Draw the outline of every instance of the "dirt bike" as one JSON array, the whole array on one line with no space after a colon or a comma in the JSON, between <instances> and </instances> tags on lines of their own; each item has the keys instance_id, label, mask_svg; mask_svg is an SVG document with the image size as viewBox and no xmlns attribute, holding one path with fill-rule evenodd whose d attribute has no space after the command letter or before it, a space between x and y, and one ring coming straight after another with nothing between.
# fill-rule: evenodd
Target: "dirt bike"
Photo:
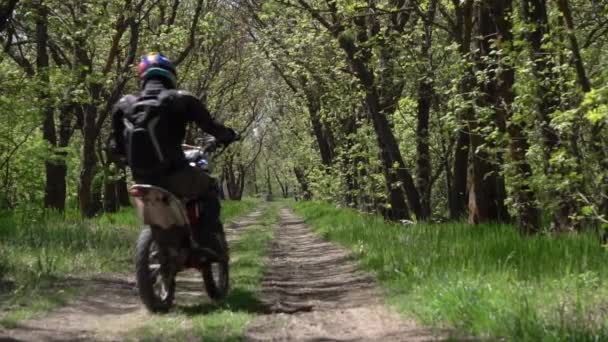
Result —
<instances>
[{"instance_id":1,"label":"dirt bike","mask_svg":"<svg viewBox=\"0 0 608 342\"><path fill-rule=\"evenodd\" d=\"M221 300L227 295L229 284L229 266L227 256L219 257L209 249L201 248L193 249L194 243L191 236L191 227L196 227L203 206L200 200L182 200L163 188L146 184L135 184L130 189L130 194L133 199L138 217L143 222L144 227L139 236L136 247L135 263L137 287L141 300L150 312L166 312L171 308L175 295L177 273L192 268L198 270L202 275L204 286L209 297L214 300ZM185 155L191 166L202 168L210 173L209 156L217 146L214 138L200 148L186 145ZM228 251L225 235L218 238L226 251Z\"/></svg>"}]
</instances>

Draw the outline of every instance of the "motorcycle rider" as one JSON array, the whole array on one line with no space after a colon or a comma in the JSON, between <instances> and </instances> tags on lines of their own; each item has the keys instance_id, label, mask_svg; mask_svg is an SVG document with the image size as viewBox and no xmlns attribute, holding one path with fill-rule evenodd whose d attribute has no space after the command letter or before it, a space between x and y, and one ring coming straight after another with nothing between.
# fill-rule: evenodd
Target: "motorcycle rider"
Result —
<instances>
[{"instance_id":1,"label":"motorcycle rider","mask_svg":"<svg viewBox=\"0 0 608 342\"><path fill-rule=\"evenodd\" d=\"M220 258L227 258L223 229L219 218L220 212L219 190L217 181L201 169L189 166L185 158L181 145L185 135L187 124L193 122L205 132L214 136L220 143L228 144L236 140L238 136L235 131L216 122L198 98L183 90L176 89L177 74L174 66L168 58L159 53L142 56L139 66L139 77L141 89L139 93L126 95L115 104L112 114L112 131L110 146L112 152L126 160L131 169L134 180L138 183L152 184L163 188L181 198L198 199L203 201L199 227L193 227L192 235L195 246L209 248Z\"/></svg>"}]
</instances>

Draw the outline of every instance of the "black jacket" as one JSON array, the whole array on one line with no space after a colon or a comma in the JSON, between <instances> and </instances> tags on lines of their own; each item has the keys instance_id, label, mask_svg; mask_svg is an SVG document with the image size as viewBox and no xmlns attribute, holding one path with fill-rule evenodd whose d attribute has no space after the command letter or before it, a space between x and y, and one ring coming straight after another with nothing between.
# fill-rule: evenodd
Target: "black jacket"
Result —
<instances>
[{"instance_id":1,"label":"black jacket","mask_svg":"<svg viewBox=\"0 0 608 342\"><path fill-rule=\"evenodd\" d=\"M195 122L203 131L212 135L221 142L230 144L235 138L235 131L214 121L206 107L194 96L186 91L174 89L167 89L160 81L149 80L140 94L126 95L114 106L112 114L112 133L110 139L110 150L119 157L125 156L127 148L124 138L125 125L123 120L125 113L131 113L139 98L154 95L166 110L166 115L171 116L164 121L165 139L163 149L169 152L167 156L170 165L167 171L169 173L188 165L181 146L185 135L187 123Z\"/></svg>"}]
</instances>

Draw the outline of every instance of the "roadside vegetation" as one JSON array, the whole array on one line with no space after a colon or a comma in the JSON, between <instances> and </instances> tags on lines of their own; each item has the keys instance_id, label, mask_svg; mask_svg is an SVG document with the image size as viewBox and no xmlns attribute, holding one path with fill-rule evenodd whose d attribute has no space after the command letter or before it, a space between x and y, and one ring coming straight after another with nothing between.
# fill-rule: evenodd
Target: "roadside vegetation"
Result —
<instances>
[{"instance_id":1,"label":"roadside vegetation","mask_svg":"<svg viewBox=\"0 0 608 342\"><path fill-rule=\"evenodd\" d=\"M86 277L95 274L113 272L131 272L134 244L140 230L140 225L134 212L129 208L124 208L118 213L106 214L90 219L82 219L77 212L67 212L63 215L52 213L42 213L32 214L32 211L18 211L0 217L0 325L10 327L20 320L29 318L37 312L46 311L62 305L75 293L69 281L71 277ZM253 209L258 201L248 198L241 201L223 201L223 220L227 221L244 214Z\"/></svg>"},{"instance_id":2,"label":"roadside vegetation","mask_svg":"<svg viewBox=\"0 0 608 342\"><path fill-rule=\"evenodd\" d=\"M323 237L340 243L351 249L359 259L364 268L375 273L388 293L388 302L407 315L415 317L422 323L441 328L454 328L461 333L485 337L535 341L598 341L608 339L608 323L606 319L608 304L608 254L595 235L589 233L562 235L539 235L532 237L522 237L509 225L429 224L405 225L385 222L382 218L317 202L296 202L293 207Z\"/></svg>"},{"instance_id":3,"label":"roadside vegetation","mask_svg":"<svg viewBox=\"0 0 608 342\"><path fill-rule=\"evenodd\" d=\"M256 315L263 311L262 305L256 298L261 286L261 282L263 274L264 260L278 220L278 204L273 203L266 206L256 224L246 227L240 234L236 241L230 245L231 253L231 264L230 268L231 288L228 296L222 303L213 303L206 300L202 303L189 303L179 302L179 284L178 288L178 301L175 311L165 316L156 316L145 326L135 331L130 335L136 340L185 340L193 336L204 341L238 341L243 339L246 326Z\"/></svg>"}]
</instances>

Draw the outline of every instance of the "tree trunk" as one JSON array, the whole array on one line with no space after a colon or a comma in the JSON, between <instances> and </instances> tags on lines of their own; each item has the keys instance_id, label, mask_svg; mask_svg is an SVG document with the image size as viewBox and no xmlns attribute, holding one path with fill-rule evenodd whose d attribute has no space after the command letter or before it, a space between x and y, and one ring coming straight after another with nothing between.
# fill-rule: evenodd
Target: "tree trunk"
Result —
<instances>
[{"instance_id":1,"label":"tree trunk","mask_svg":"<svg viewBox=\"0 0 608 342\"><path fill-rule=\"evenodd\" d=\"M293 171L300 186L301 192L304 200L309 200L313 197L309 189L309 184L305 171L298 167L294 167Z\"/></svg>"},{"instance_id":2,"label":"tree trunk","mask_svg":"<svg viewBox=\"0 0 608 342\"><path fill-rule=\"evenodd\" d=\"M236 180L236 187L234 195L233 200L241 200L244 192L246 173L246 169L244 165L239 164L237 167L238 171L238 174Z\"/></svg>"},{"instance_id":3,"label":"tree trunk","mask_svg":"<svg viewBox=\"0 0 608 342\"><path fill-rule=\"evenodd\" d=\"M557 0L558 6L563 17L563 22L567 32L570 41L570 45L572 53L572 58L577 74L580 86L585 93L591 92L591 83L588 77L580 51L579 44L575 33L575 29L572 14L568 0ZM591 140L591 148L601 165L603 170L608 170L608 157L602 139L596 139ZM601 182L601 188L600 193L605 195L599 202L600 214L608 218L608 175L606 175ZM600 137L602 123L595 123L592 128L592 137Z\"/></svg>"},{"instance_id":4,"label":"tree trunk","mask_svg":"<svg viewBox=\"0 0 608 342\"><path fill-rule=\"evenodd\" d=\"M431 90L432 86L427 84L421 84L419 91L417 129L417 167L416 171L417 177L417 187L420 198L421 208L423 216L428 218L431 214L431 174L432 170L431 157L429 145L429 115L430 107L429 98L425 99L421 92L427 92Z\"/></svg>"},{"instance_id":5,"label":"tree trunk","mask_svg":"<svg viewBox=\"0 0 608 342\"><path fill-rule=\"evenodd\" d=\"M408 219L410 218L408 205L406 204L405 197L406 195L409 203L418 219L426 219L422 212L418 193L411 175L407 169L401 155L400 150L385 113L380 110L380 104L378 95L373 83L372 75L369 72L363 65L359 65L362 74L361 78L364 79L367 86L365 99L367 111L374 128L375 134L380 151L380 158L382 166L382 170L389 199L390 209L388 212L388 218L392 220Z\"/></svg>"},{"instance_id":6,"label":"tree trunk","mask_svg":"<svg viewBox=\"0 0 608 342\"><path fill-rule=\"evenodd\" d=\"M118 181L114 180L107 180L107 178L104 182L103 206L104 212L108 212L111 213L119 211L120 205L118 195Z\"/></svg>"},{"instance_id":7,"label":"tree trunk","mask_svg":"<svg viewBox=\"0 0 608 342\"><path fill-rule=\"evenodd\" d=\"M222 176L225 181L226 188L227 192L227 198L231 200L241 200L243 194L245 183L246 170L245 166L241 165L234 165L235 163L232 155L228 157L225 161L223 167Z\"/></svg>"},{"instance_id":8,"label":"tree trunk","mask_svg":"<svg viewBox=\"0 0 608 342\"><path fill-rule=\"evenodd\" d=\"M388 218L392 220L410 219L409 209L404 197L407 197L408 203L418 220L427 219L421 208L419 195L412 177L405 165L398 144L388 121L386 109L392 107L390 103L382 104L373 71L368 68L365 61L370 59L370 51L358 48L350 37L344 34L337 37L340 45L347 55L347 61L365 91L365 103L368 115L372 122L380 152L380 156L390 207Z\"/></svg>"},{"instance_id":9,"label":"tree trunk","mask_svg":"<svg viewBox=\"0 0 608 342\"><path fill-rule=\"evenodd\" d=\"M562 167L556 167L549 165L552 154L560 148L561 142L558 133L552 125L550 115L560 108L561 100L556 86L558 82L554 69L550 51L546 49L543 41L550 33L546 4L546 0L523 0L522 5L522 11L526 24L531 27L531 31L527 32L526 37L531 46L531 58L534 66L533 71L538 82L537 93L538 100L537 121L543 143L543 157L545 172L550 177L560 173L569 172L566 170L558 170ZM556 200L558 208L553 220L554 229L559 231L573 229L576 224L570 217L578 210L574 199L562 192L551 191L550 196Z\"/></svg>"},{"instance_id":10,"label":"tree trunk","mask_svg":"<svg viewBox=\"0 0 608 342\"><path fill-rule=\"evenodd\" d=\"M572 55L572 61L574 64L581 87L585 93L589 92L591 89L591 84L587 76L577 39L575 34L573 20L568 0L557 0L558 6L561 13L562 13L564 25L566 28L571 47Z\"/></svg>"},{"instance_id":11,"label":"tree trunk","mask_svg":"<svg viewBox=\"0 0 608 342\"><path fill-rule=\"evenodd\" d=\"M431 96L433 89L432 83L426 81L422 81L419 86L418 93L417 140L417 187L420 195L421 209L424 217L430 217L431 213L431 162L431 157L429 145L429 123L431 100Z\"/></svg>"},{"instance_id":12,"label":"tree trunk","mask_svg":"<svg viewBox=\"0 0 608 342\"><path fill-rule=\"evenodd\" d=\"M399 175L402 173L393 169L396 162L398 168L405 168L403 161L397 162L393 159L396 149L398 152L398 146L396 146L396 141L393 141L395 145L387 146L382 140L394 140L389 138L387 139L383 136L379 136L380 132L387 131L384 129L378 129L376 135L381 148L380 158L382 163L382 170L389 199L390 208L387 213L387 217L392 220L409 219L410 217L409 210L404 197L403 185L400 185L401 181ZM417 207L420 211L418 217L422 220L423 214L420 205L417 189L415 193L410 193L410 196L414 198ZM410 174L409 179L411 182L410 186L414 184Z\"/></svg>"},{"instance_id":13,"label":"tree trunk","mask_svg":"<svg viewBox=\"0 0 608 342\"><path fill-rule=\"evenodd\" d=\"M289 197L288 196L288 185L282 181L281 180L277 172L276 173L276 169L273 169L273 173L278 184L279 184L281 191L282 196L285 198Z\"/></svg>"},{"instance_id":14,"label":"tree trunk","mask_svg":"<svg viewBox=\"0 0 608 342\"><path fill-rule=\"evenodd\" d=\"M309 85L305 83L303 86L305 88L308 110L313 130L319 149L322 163L327 166L331 165L333 161L333 151L332 140L320 119L319 114L320 109L319 96L314 90L308 89Z\"/></svg>"},{"instance_id":15,"label":"tree trunk","mask_svg":"<svg viewBox=\"0 0 608 342\"><path fill-rule=\"evenodd\" d=\"M341 125L345 138L346 136L344 150L347 151L343 156L341 160L342 162L341 166L345 179L346 192L344 199L346 206L356 208L359 204L358 194L363 192L359 187L357 176L359 172L358 161L361 157L359 153L355 156L352 155L353 147L356 142L355 135L358 128L358 122L361 117L365 117L365 114L355 109L352 114L342 121Z\"/></svg>"},{"instance_id":16,"label":"tree trunk","mask_svg":"<svg viewBox=\"0 0 608 342\"><path fill-rule=\"evenodd\" d=\"M125 169L121 167L119 170L120 176L117 181L116 186L119 206L127 207L131 205L130 198L128 190L128 186L126 178L126 173Z\"/></svg>"},{"instance_id":17,"label":"tree trunk","mask_svg":"<svg viewBox=\"0 0 608 342\"><path fill-rule=\"evenodd\" d=\"M127 75L134 60L138 45L139 33L139 22L136 18L134 13L139 13L145 1L141 1L131 9L132 2L127 1L125 5L129 8L130 15L124 22L130 29L130 34L128 46L122 65L118 64L119 74L111 90L105 91L102 83L92 81L88 85L89 101L83 107L82 123L81 127L83 138L83 145L81 151L81 166L78 190L78 198L81 215L85 217L91 217L98 211L100 207L93 198L93 192L91 188L97 165L97 159L95 146L104 122L116 101L120 98L128 79ZM77 36L74 43L74 52L75 58L74 69L80 70L80 78L84 80L93 73L95 64L92 57L88 54L92 50L85 37ZM79 28L83 29L87 24L80 20L80 16L87 13L88 7L81 3L76 3L77 14L75 20ZM106 68L101 72L105 74L109 71L117 57L117 51L113 50L106 62ZM189 47L179 55L182 60L189 51ZM195 15L195 22L199 15Z\"/></svg>"},{"instance_id":18,"label":"tree trunk","mask_svg":"<svg viewBox=\"0 0 608 342\"><path fill-rule=\"evenodd\" d=\"M448 208L451 217L451 214L453 205L452 201L453 199L451 195L453 191L453 184L452 186L453 177L451 173L451 168L450 164L449 155L445 155L442 162L442 166L444 170L445 175L445 179L446 199L448 203Z\"/></svg>"},{"instance_id":19,"label":"tree trunk","mask_svg":"<svg viewBox=\"0 0 608 342\"><path fill-rule=\"evenodd\" d=\"M496 112L495 122L488 122L479 116L469 121L469 126L472 156L471 176L469 194L469 223L496 222L504 222L509 220L505 204L506 190L499 168L502 158L500 154L490 155L483 146L493 147L494 141L487 141L483 135L482 130L487 125L496 124L500 131L504 130L505 122L504 117L500 117L501 112ZM501 3L479 3L477 9L477 17L479 36L479 54L477 62L479 70L488 73L488 79L495 79L493 64L487 61L492 59L490 39L495 40L497 36L497 29L494 17L499 15ZM477 100L480 107L494 107L496 96L496 81L489 81L479 85L482 93ZM493 13L495 9L498 13Z\"/></svg>"},{"instance_id":20,"label":"tree trunk","mask_svg":"<svg viewBox=\"0 0 608 342\"><path fill-rule=\"evenodd\" d=\"M450 195L450 218L454 220L459 220L466 216L468 194L467 191L469 169L470 149L470 133L468 123L474 119L475 113L472 104L468 104L459 118L461 122L456 142L454 153L453 174L452 191ZM454 29L454 34L459 44L459 49L463 62L470 65L471 63L471 53L470 49L473 24L473 0L453 0L453 5L455 9L455 15L456 19ZM469 94L473 93L475 86L475 77L474 72L471 67L467 67L462 78L459 83L458 89L466 101L471 101Z\"/></svg>"},{"instance_id":21,"label":"tree trunk","mask_svg":"<svg viewBox=\"0 0 608 342\"><path fill-rule=\"evenodd\" d=\"M226 184L224 172L223 171L220 175L219 179L220 189L219 196L221 200L225 200L226 198L227 186Z\"/></svg>"},{"instance_id":22,"label":"tree trunk","mask_svg":"<svg viewBox=\"0 0 608 342\"><path fill-rule=\"evenodd\" d=\"M358 198L355 194L360 190L357 181L355 173L356 173L356 163L353 158L349 157L345 157L345 166L346 170L342 171L345 172L346 194L345 198L346 206L356 208L358 205Z\"/></svg>"},{"instance_id":23,"label":"tree trunk","mask_svg":"<svg viewBox=\"0 0 608 342\"><path fill-rule=\"evenodd\" d=\"M297 2L305 9L322 25L326 27L337 41L346 56L346 61L365 93L365 103L369 118L372 122L380 152L380 157L390 208L388 212L388 218L395 220L406 219L410 217L406 197L409 205L419 221L427 218L421 208L419 195L410 172L406 168L395 137L393 133L387 116L393 113L401 96L402 86L397 85L403 83L393 75L390 68L386 68L378 81L371 66L371 60L373 53L370 42L370 34L376 39L380 31L380 23L371 16L354 16L352 21L356 27L355 32L346 32L346 26L341 23L333 25L306 1L301 0ZM385 66L395 62L396 56L391 54L392 48L391 42L383 39L377 39L380 45L381 57ZM328 9L333 19L337 20L340 15L334 2L329 4ZM391 38L390 34L399 34L398 24L393 27L385 29L387 34L382 38ZM405 14L400 18L395 18L395 22L405 23L410 16Z\"/></svg>"},{"instance_id":24,"label":"tree trunk","mask_svg":"<svg viewBox=\"0 0 608 342\"><path fill-rule=\"evenodd\" d=\"M559 108L560 102L559 96L554 89L555 81L556 76L553 71L554 64L550 61L550 52L543 47L543 40L544 36L550 34L545 0L523 0L522 3L524 18L527 24L532 27L532 32L527 32L526 37L531 46L532 60L534 64L534 73L539 83L537 94L539 98L539 107L537 113L537 120L539 125L544 147L543 149L545 165L545 170L549 171L549 161L551 154L559 145L559 138L557 133L551 125L550 114Z\"/></svg>"},{"instance_id":25,"label":"tree trunk","mask_svg":"<svg viewBox=\"0 0 608 342\"><path fill-rule=\"evenodd\" d=\"M498 61L500 65L495 80L496 97L495 102L497 117L502 118L510 124L506 127L509 137L509 147L510 157L514 165L513 198L517 216L518 228L522 234L531 234L539 232L541 228L540 212L536 203L536 195L530 187L532 173L532 169L525 156L530 148L526 134L525 121L518 122L513 118L511 106L514 100L513 86L515 82L515 70L509 64ZM513 40L512 23L510 19L512 8L512 0L501 0L494 8L493 18L497 28L499 40L493 44L496 46L510 46ZM504 56L501 52L495 56Z\"/></svg>"},{"instance_id":26,"label":"tree trunk","mask_svg":"<svg viewBox=\"0 0 608 342\"><path fill-rule=\"evenodd\" d=\"M498 216L498 212L496 204L496 179L495 172L489 159L490 157L488 153L478 148L484 143L484 139L477 133L471 133L471 148L474 152L472 154L472 162L469 171L468 179L469 187L468 191L469 197L469 211L468 222L474 224L497 221ZM478 129L478 125L472 125L472 132Z\"/></svg>"},{"instance_id":27,"label":"tree trunk","mask_svg":"<svg viewBox=\"0 0 608 342\"><path fill-rule=\"evenodd\" d=\"M470 134L467 126L463 126L459 131L454 153L453 176L453 182L450 205L450 218L453 220L459 220L465 217L467 205L467 175L470 147Z\"/></svg>"},{"instance_id":28,"label":"tree trunk","mask_svg":"<svg viewBox=\"0 0 608 342\"><path fill-rule=\"evenodd\" d=\"M83 133L83 145L81 149L81 167L78 192L81 215L85 217L93 217L96 213L96 205L94 205L92 189L93 181L96 173L97 159L95 148L95 126L96 112L95 105L91 103L85 111L85 115L82 129Z\"/></svg>"},{"instance_id":29,"label":"tree trunk","mask_svg":"<svg viewBox=\"0 0 608 342\"><path fill-rule=\"evenodd\" d=\"M45 172L46 176L45 195L44 200L46 208L55 209L55 210L64 211L67 192L66 175L67 177L67 166L63 160L61 161L45 161Z\"/></svg>"},{"instance_id":30,"label":"tree trunk","mask_svg":"<svg viewBox=\"0 0 608 342\"><path fill-rule=\"evenodd\" d=\"M100 181L94 181L91 187L91 194L90 205L89 209L91 213L90 218L101 212L103 208L103 200L102 196L103 192L103 183Z\"/></svg>"},{"instance_id":31,"label":"tree trunk","mask_svg":"<svg viewBox=\"0 0 608 342\"><path fill-rule=\"evenodd\" d=\"M419 83L418 88L416 142L417 140L417 188L420 198L420 203L422 216L426 218L430 218L431 214L432 166L431 159L429 135L429 130L430 112L434 93L432 57L430 51L432 44L432 26L435 16L436 0L432 0L427 11L424 30L425 30L425 39L421 48L421 53L427 73Z\"/></svg>"},{"instance_id":32,"label":"tree trunk","mask_svg":"<svg viewBox=\"0 0 608 342\"><path fill-rule=\"evenodd\" d=\"M257 195L259 192L258 184L257 179L257 168L255 162L252 167L252 171L251 173L253 177L254 194Z\"/></svg>"},{"instance_id":33,"label":"tree trunk","mask_svg":"<svg viewBox=\"0 0 608 342\"><path fill-rule=\"evenodd\" d=\"M12 209L13 206L10 193L11 187L11 176L10 167L11 161L9 157L7 160L3 162L3 170L1 170L3 173L3 181L2 179L3 189L0 199L0 209Z\"/></svg>"},{"instance_id":34,"label":"tree trunk","mask_svg":"<svg viewBox=\"0 0 608 342\"><path fill-rule=\"evenodd\" d=\"M227 193L227 199L233 200L237 197L238 191L238 185L237 180L232 163L232 160L226 162L224 166L223 174L225 178Z\"/></svg>"},{"instance_id":35,"label":"tree trunk","mask_svg":"<svg viewBox=\"0 0 608 342\"><path fill-rule=\"evenodd\" d=\"M13 12L16 7L16 6L19 1L17 0L11 0L5 1L3 0L0 7L0 33L2 33L8 24L8 22L11 17Z\"/></svg>"},{"instance_id":36,"label":"tree trunk","mask_svg":"<svg viewBox=\"0 0 608 342\"><path fill-rule=\"evenodd\" d=\"M101 189L94 189L92 188L97 166L96 141L98 132L96 127L98 114L97 106L102 92L102 85L98 83L91 83L88 88L90 97L88 102L82 106L82 123L81 128L83 140L81 150L81 166L78 187L78 197L80 213L84 217L92 217L97 213L101 206L97 204L97 194L101 199ZM80 68L80 79L86 79L93 69L93 62L86 49L88 45L84 37L79 37L75 42L75 46L74 51L76 60L75 65ZM79 13L86 13L87 9L81 2L78 6ZM78 22L79 26L85 26L84 22Z\"/></svg>"},{"instance_id":37,"label":"tree trunk","mask_svg":"<svg viewBox=\"0 0 608 342\"><path fill-rule=\"evenodd\" d=\"M36 12L36 61L37 73L41 83L39 94L39 99L42 103L44 116L43 127L43 138L46 141L51 152L51 157L45 160L45 177L46 175L44 201L45 207L61 211L65 209L66 187L66 179L67 167L61 155L57 155L54 150L57 145L57 135L55 126L54 107L51 105L50 98L49 58L47 49L48 39L48 9L42 0L34 4Z\"/></svg>"},{"instance_id":38,"label":"tree trunk","mask_svg":"<svg viewBox=\"0 0 608 342\"><path fill-rule=\"evenodd\" d=\"M268 195L272 195L272 187L271 180L270 169L268 165L267 164L266 171L266 177L265 177L267 189L267 193Z\"/></svg>"}]
</instances>

